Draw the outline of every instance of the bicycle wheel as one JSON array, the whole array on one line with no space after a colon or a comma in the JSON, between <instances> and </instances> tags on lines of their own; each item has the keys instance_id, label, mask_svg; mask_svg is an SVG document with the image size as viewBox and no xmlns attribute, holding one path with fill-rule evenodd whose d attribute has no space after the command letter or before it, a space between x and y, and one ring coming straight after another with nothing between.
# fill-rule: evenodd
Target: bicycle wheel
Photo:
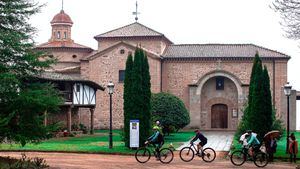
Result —
<instances>
[{"instance_id":1,"label":"bicycle wheel","mask_svg":"<svg viewBox=\"0 0 300 169\"><path fill-rule=\"evenodd\" d=\"M194 152L191 147L185 147L181 149L180 152L180 156L181 160L185 162L189 162L189 161L193 160L194 156Z\"/></svg>"},{"instance_id":2,"label":"bicycle wheel","mask_svg":"<svg viewBox=\"0 0 300 169\"><path fill-rule=\"evenodd\" d=\"M136 160L140 163L145 163L149 160L151 155L149 149L145 148L141 148L137 150L135 154L135 156Z\"/></svg>"},{"instance_id":3,"label":"bicycle wheel","mask_svg":"<svg viewBox=\"0 0 300 169\"><path fill-rule=\"evenodd\" d=\"M235 151L231 154L230 159L233 165L234 164L236 166L241 166L246 160L247 156L243 151L239 150Z\"/></svg>"},{"instance_id":4,"label":"bicycle wheel","mask_svg":"<svg viewBox=\"0 0 300 169\"><path fill-rule=\"evenodd\" d=\"M174 155L172 150L168 148L164 148L160 150L159 159L162 163L166 164L170 163L173 159Z\"/></svg>"},{"instance_id":5,"label":"bicycle wheel","mask_svg":"<svg viewBox=\"0 0 300 169\"><path fill-rule=\"evenodd\" d=\"M265 167L268 163L268 156L267 154L262 152L259 152L255 154L254 159L254 164L258 167Z\"/></svg>"},{"instance_id":6,"label":"bicycle wheel","mask_svg":"<svg viewBox=\"0 0 300 169\"><path fill-rule=\"evenodd\" d=\"M203 161L207 162L211 162L215 160L216 156L216 152L211 148L205 148L202 152L202 157Z\"/></svg>"}]
</instances>

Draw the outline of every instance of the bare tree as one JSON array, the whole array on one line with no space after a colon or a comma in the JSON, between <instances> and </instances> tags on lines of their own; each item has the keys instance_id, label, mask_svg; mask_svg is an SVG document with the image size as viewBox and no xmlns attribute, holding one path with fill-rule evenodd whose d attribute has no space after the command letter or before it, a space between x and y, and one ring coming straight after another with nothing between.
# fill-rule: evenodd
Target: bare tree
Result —
<instances>
[{"instance_id":1,"label":"bare tree","mask_svg":"<svg viewBox=\"0 0 300 169\"><path fill-rule=\"evenodd\" d=\"M285 35L286 37L291 39L300 40L300 0L275 0L272 5L271 8L280 13L281 18L281 22L280 23L283 27L284 32L285 30Z\"/></svg>"}]
</instances>

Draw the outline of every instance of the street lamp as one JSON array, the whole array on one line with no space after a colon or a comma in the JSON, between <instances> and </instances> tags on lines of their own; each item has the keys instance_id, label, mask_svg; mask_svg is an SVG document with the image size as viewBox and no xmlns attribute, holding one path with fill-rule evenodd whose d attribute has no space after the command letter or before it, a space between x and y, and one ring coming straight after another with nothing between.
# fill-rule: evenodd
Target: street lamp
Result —
<instances>
[{"instance_id":1,"label":"street lamp","mask_svg":"<svg viewBox=\"0 0 300 169\"><path fill-rule=\"evenodd\" d=\"M110 81L107 86L108 88L108 92L110 96L110 121L109 136L109 149L112 149L113 145L112 136L112 95L114 91L114 83L113 85L112 81Z\"/></svg>"},{"instance_id":2,"label":"street lamp","mask_svg":"<svg viewBox=\"0 0 300 169\"><path fill-rule=\"evenodd\" d=\"M291 94L291 92L292 86L288 83L290 82L287 82L284 87L284 92L287 97L287 133L286 148L286 153L288 153L289 147L289 98Z\"/></svg>"}]
</instances>

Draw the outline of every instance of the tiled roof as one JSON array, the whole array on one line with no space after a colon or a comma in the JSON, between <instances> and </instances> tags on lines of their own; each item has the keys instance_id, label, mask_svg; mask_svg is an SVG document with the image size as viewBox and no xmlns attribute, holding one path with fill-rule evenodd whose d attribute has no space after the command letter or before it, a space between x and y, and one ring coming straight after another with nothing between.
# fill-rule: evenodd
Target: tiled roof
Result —
<instances>
[{"instance_id":1,"label":"tiled roof","mask_svg":"<svg viewBox=\"0 0 300 169\"><path fill-rule=\"evenodd\" d=\"M120 41L100 51L94 51L92 52L88 55L81 59L82 60L88 60L93 59L101 55L102 54L107 52L115 48L120 45L124 45L129 47L133 49L133 50L137 48L136 47L135 45L128 42L122 41ZM151 57L156 58L158 59L161 59L161 56L158 54L148 49L141 47L140 48L148 54L151 54L147 56Z\"/></svg>"},{"instance_id":2,"label":"tiled roof","mask_svg":"<svg viewBox=\"0 0 300 169\"><path fill-rule=\"evenodd\" d=\"M137 22L130 24L123 27L118 28L108 32L95 36L95 39L102 38L106 38L125 37L144 37L148 36L153 37L163 37L167 39L167 40L171 42L171 41L166 38L163 34L156 31Z\"/></svg>"},{"instance_id":3,"label":"tiled roof","mask_svg":"<svg viewBox=\"0 0 300 169\"><path fill-rule=\"evenodd\" d=\"M85 49L92 50L91 48L86 46L75 43L71 41L50 41L52 42L47 42L39 45L36 47L37 49L44 48L61 48L65 47L66 48L81 49Z\"/></svg>"},{"instance_id":4,"label":"tiled roof","mask_svg":"<svg viewBox=\"0 0 300 169\"><path fill-rule=\"evenodd\" d=\"M80 82L91 85L91 86L96 88L99 89L104 90L104 87L103 87L95 82L82 78L80 75L71 75L59 73L49 72L41 72L37 77L37 78L52 81L57 81L74 82Z\"/></svg>"},{"instance_id":5,"label":"tiled roof","mask_svg":"<svg viewBox=\"0 0 300 169\"><path fill-rule=\"evenodd\" d=\"M204 58L202 57L209 58L234 57L238 58L242 57L243 58L255 57L256 52L258 52L260 57L283 58L290 58L289 56L279 52L262 47L251 44L183 44L179 45L172 45L168 46L164 54L163 55L164 58Z\"/></svg>"},{"instance_id":6,"label":"tiled roof","mask_svg":"<svg viewBox=\"0 0 300 169\"><path fill-rule=\"evenodd\" d=\"M60 13L56 14L53 18L51 22L51 24L73 24L73 22L68 14L67 14L62 10L61 9Z\"/></svg>"}]
</instances>

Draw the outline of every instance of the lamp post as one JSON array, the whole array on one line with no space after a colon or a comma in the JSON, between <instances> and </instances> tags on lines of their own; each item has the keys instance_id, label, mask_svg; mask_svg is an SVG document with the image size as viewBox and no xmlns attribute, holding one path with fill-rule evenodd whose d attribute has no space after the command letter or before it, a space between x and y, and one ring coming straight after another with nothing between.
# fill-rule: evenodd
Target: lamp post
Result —
<instances>
[{"instance_id":1,"label":"lamp post","mask_svg":"<svg viewBox=\"0 0 300 169\"><path fill-rule=\"evenodd\" d=\"M291 94L291 92L292 86L288 83L290 82L287 82L284 87L284 92L287 97L287 133L286 148L286 153L288 153L289 147L289 98Z\"/></svg>"},{"instance_id":2,"label":"lamp post","mask_svg":"<svg viewBox=\"0 0 300 169\"><path fill-rule=\"evenodd\" d=\"M112 81L110 81L107 86L108 88L108 92L110 96L110 121L109 136L109 149L112 149L113 145L112 134L112 95L114 91L114 83L113 85Z\"/></svg>"}]
</instances>

